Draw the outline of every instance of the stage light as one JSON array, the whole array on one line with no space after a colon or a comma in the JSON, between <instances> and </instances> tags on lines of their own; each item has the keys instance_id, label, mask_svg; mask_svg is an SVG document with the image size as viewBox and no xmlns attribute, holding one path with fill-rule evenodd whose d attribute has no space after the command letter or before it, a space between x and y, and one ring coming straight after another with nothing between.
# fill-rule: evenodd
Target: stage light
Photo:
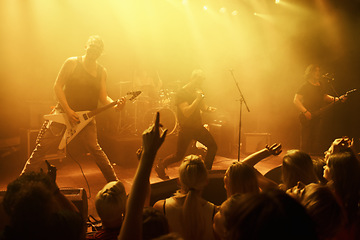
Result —
<instances>
[{"instance_id":1,"label":"stage light","mask_svg":"<svg viewBox=\"0 0 360 240\"><path fill-rule=\"evenodd\" d=\"M221 13L225 13L226 12L226 8L224 7L223 7L219 9L220 14Z\"/></svg>"},{"instance_id":2,"label":"stage light","mask_svg":"<svg viewBox=\"0 0 360 240\"><path fill-rule=\"evenodd\" d=\"M280 0L275 0L275 4L279 4L280 2Z\"/></svg>"},{"instance_id":3,"label":"stage light","mask_svg":"<svg viewBox=\"0 0 360 240\"><path fill-rule=\"evenodd\" d=\"M238 11L236 10L235 9L232 13L232 15L236 16L237 14L238 16Z\"/></svg>"},{"instance_id":4,"label":"stage light","mask_svg":"<svg viewBox=\"0 0 360 240\"><path fill-rule=\"evenodd\" d=\"M208 10L208 7L207 6L203 6L204 11L205 10Z\"/></svg>"}]
</instances>

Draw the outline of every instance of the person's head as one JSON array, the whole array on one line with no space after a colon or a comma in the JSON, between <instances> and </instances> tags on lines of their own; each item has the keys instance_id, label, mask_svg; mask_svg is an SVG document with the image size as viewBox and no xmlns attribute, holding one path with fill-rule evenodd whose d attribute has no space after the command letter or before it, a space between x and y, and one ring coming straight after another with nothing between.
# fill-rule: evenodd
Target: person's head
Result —
<instances>
[{"instance_id":1,"label":"person's head","mask_svg":"<svg viewBox=\"0 0 360 240\"><path fill-rule=\"evenodd\" d=\"M324 177L328 180L330 185L334 188L335 192L340 198L349 216L350 220L359 209L358 204L360 200L360 176L359 174L360 170L360 166L359 162L357 158L352 151L345 151L331 154L327 160L326 165L324 168Z\"/></svg>"},{"instance_id":2,"label":"person's head","mask_svg":"<svg viewBox=\"0 0 360 240\"><path fill-rule=\"evenodd\" d=\"M307 80L316 79L317 81L320 77L320 68L319 66L314 64L310 64L306 69L304 75L304 79Z\"/></svg>"},{"instance_id":3,"label":"person's head","mask_svg":"<svg viewBox=\"0 0 360 240\"><path fill-rule=\"evenodd\" d=\"M84 223L80 215L76 212L63 209L57 200L56 194L61 194L55 192L56 186L54 182L50 179L48 175L42 172L29 172L23 174L15 180L8 184L6 193L3 200L3 205L6 212L9 216L10 222L10 226L14 229L15 239L35 239L39 240L46 239L79 239L78 237L84 234Z\"/></svg>"},{"instance_id":4,"label":"person's head","mask_svg":"<svg viewBox=\"0 0 360 240\"><path fill-rule=\"evenodd\" d=\"M307 214L303 206L297 201L289 196L281 190L272 190L259 193L236 194L227 199L221 206L219 212L215 215L213 224L214 230L219 237L224 240L240 239L244 240L261 239L316 239L316 235L314 227L310 218Z\"/></svg>"},{"instance_id":5,"label":"person's head","mask_svg":"<svg viewBox=\"0 0 360 240\"><path fill-rule=\"evenodd\" d=\"M330 239L335 236L339 229L342 225L344 218L341 206L339 204L333 192L326 186L318 184L309 184L302 190L300 199L302 204L306 209L309 215L314 222L319 239Z\"/></svg>"},{"instance_id":6,"label":"person's head","mask_svg":"<svg viewBox=\"0 0 360 240\"><path fill-rule=\"evenodd\" d=\"M233 162L226 171L224 178L224 185L227 192L227 196L229 197L234 194L237 193L241 194L251 192L259 193L259 187L258 182L254 168L243 162Z\"/></svg>"},{"instance_id":7,"label":"person's head","mask_svg":"<svg viewBox=\"0 0 360 240\"><path fill-rule=\"evenodd\" d=\"M201 88L202 85L204 80L205 80L205 75L203 71L204 70L199 69L195 69L192 73L190 79L191 84L195 87L197 88Z\"/></svg>"},{"instance_id":8,"label":"person's head","mask_svg":"<svg viewBox=\"0 0 360 240\"><path fill-rule=\"evenodd\" d=\"M323 159L319 158L318 158L311 160L313 161L313 165L314 167L315 173L317 177L320 182L320 183L325 184L327 183L327 181L323 176L324 171L324 167L326 164L326 163Z\"/></svg>"},{"instance_id":9,"label":"person's head","mask_svg":"<svg viewBox=\"0 0 360 240\"><path fill-rule=\"evenodd\" d=\"M168 221L164 214L160 211L155 209L152 207L145 207L143 210L143 223L142 228L143 240L148 240L156 238L164 235L169 233L169 228Z\"/></svg>"},{"instance_id":10,"label":"person's head","mask_svg":"<svg viewBox=\"0 0 360 240\"><path fill-rule=\"evenodd\" d=\"M306 185L312 183L317 183L318 181L314 168L312 160L310 156L306 153L302 151L298 150L289 150L283 158L282 169L282 179L286 189L292 188L292 187L296 186L299 181Z\"/></svg>"},{"instance_id":11,"label":"person's head","mask_svg":"<svg viewBox=\"0 0 360 240\"><path fill-rule=\"evenodd\" d=\"M106 228L115 228L120 227L123 221L123 217L125 213L126 202L127 198L125 188L122 182L118 181L113 181L106 184L97 194L95 200L95 206L98 214L102 221L103 226Z\"/></svg>"},{"instance_id":12,"label":"person's head","mask_svg":"<svg viewBox=\"0 0 360 240\"><path fill-rule=\"evenodd\" d=\"M203 232L205 228L205 216L201 214L203 209L202 204L201 193L204 188L208 182L208 173L204 163L200 156L194 155L190 155L185 157L181 164L179 168L179 181L182 188L175 193L175 197L180 198L185 198L182 207L182 217L181 221L183 230L184 238L187 239L203 239Z\"/></svg>"},{"instance_id":13,"label":"person's head","mask_svg":"<svg viewBox=\"0 0 360 240\"><path fill-rule=\"evenodd\" d=\"M187 193L187 192L192 190L195 191L201 191L205 187L208 182L208 173L204 163L201 157L202 156L194 155L190 155L185 157L181 164L179 168L179 180L181 184L182 190L183 193Z\"/></svg>"},{"instance_id":14,"label":"person's head","mask_svg":"<svg viewBox=\"0 0 360 240\"><path fill-rule=\"evenodd\" d=\"M100 36L96 35L91 35L93 36L90 36L87 42L85 47L86 51L86 55L88 58L95 59L95 60L100 57L104 49L104 45L103 41Z\"/></svg>"}]
</instances>

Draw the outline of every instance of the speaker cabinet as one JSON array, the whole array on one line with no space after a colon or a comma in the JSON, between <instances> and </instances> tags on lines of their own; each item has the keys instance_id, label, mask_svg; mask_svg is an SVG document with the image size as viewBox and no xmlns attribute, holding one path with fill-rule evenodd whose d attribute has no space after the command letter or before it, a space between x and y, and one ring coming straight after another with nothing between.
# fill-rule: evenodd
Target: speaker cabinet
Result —
<instances>
[{"instance_id":1,"label":"speaker cabinet","mask_svg":"<svg viewBox=\"0 0 360 240\"><path fill-rule=\"evenodd\" d=\"M271 135L268 133L244 133L244 142L243 140L244 148L244 153L249 154L251 154L262 149L267 145L265 144L270 144L271 140Z\"/></svg>"},{"instance_id":2,"label":"speaker cabinet","mask_svg":"<svg viewBox=\"0 0 360 240\"><path fill-rule=\"evenodd\" d=\"M86 220L88 215L88 203L86 191L82 188L60 188L60 192L64 194L66 197L68 199L77 207L84 220Z\"/></svg>"}]
</instances>

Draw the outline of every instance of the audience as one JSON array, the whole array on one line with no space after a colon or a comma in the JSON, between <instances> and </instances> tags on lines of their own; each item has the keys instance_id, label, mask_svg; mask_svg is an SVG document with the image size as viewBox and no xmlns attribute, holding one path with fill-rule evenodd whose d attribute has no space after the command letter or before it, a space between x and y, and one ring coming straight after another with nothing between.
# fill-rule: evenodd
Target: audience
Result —
<instances>
[{"instance_id":1,"label":"audience","mask_svg":"<svg viewBox=\"0 0 360 240\"><path fill-rule=\"evenodd\" d=\"M30 172L22 175L8 185L6 193L3 200L3 206L10 219L10 225L6 227L2 237L0 239L8 240L13 239L46 240L55 239L62 239L77 240L85 238L85 223L75 205L63 195L57 186L53 178L42 172Z\"/></svg>"},{"instance_id":2,"label":"audience","mask_svg":"<svg viewBox=\"0 0 360 240\"><path fill-rule=\"evenodd\" d=\"M141 240L143 236L143 210L146 200L150 183L149 180L150 175L157 152L164 141L168 130L166 130L160 133L160 117L158 111L156 115L155 123L146 130L144 132L142 136L143 143L143 147L139 163L130 192L127 204L125 218L118 237L119 240Z\"/></svg>"},{"instance_id":3,"label":"audience","mask_svg":"<svg viewBox=\"0 0 360 240\"><path fill-rule=\"evenodd\" d=\"M254 168L243 162L233 162L228 168L225 173L224 180L224 186L226 190L228 198L236 193L241 194L252 192L256 193L260 192L258 181Z\"/></svg>"},{"instance_id":4,"label":"audience","mask_svg":"<svg viewBox=\"0 0 360 240\"><path fill-rule=\"evenodd\" d=\"M320 183L316 175L312 159L308 154L302 151L298 150L289 150L283 158L282 171L282 179L283 183L281 187L283 190L287 190L295 186L300 182L306 185L312 183Z\"/></svg>"},{"instance_id":5,"label":"audience","mask_svg":"<svg viewBox=\"0 0 360 240\"><path fill-rule=\"evenodd\" d=\"M301 240L306 239L317 239L315 229L310 218L301 204L297 201L289 196L281 190L275 189L258 193L236 194L227 199L221 206L219 212L215 215L213 229L221 240L250 240L275 239L279 240L292 239L297 239Z\"/></svg>"},{"instance_id":6,"label":"audience","mask_svg":"<svg viewBox=\"0 0 360 240\"><path fill-rule=\"evenodd\" d=\"M102 229L98 230L93 236L87 238L89 239L106 240L117 239L123 220L125 212L126 202L127 197L125 187L121 181L113 181L106 184L97 194L95 198L95 204L96 210L101 220L102 225Z\"/></svg>"},{"instance_id":7,"label":"audience","mask_svg":"<svg viewBox=\"0 0 360 240\"><path fill-rule=\"evenodd\" d=\"M316 231L319 239L322 240L329 239L333 239L339 231L343 225L344 221L344 213L336 197L329 187L325 185L312 183L307 185L299 184L291 189L288 190L287 193L296 199L306 208L307 212L313 221L315 225Z\"/></svg>"},{"instance_id":8,"label":"audience","mask_svg":"<svg viewBox=\"0 0 360 240\"><path fill-rule=\"evenodd\" d=\"M212 223L214 215L216 212L216 206L210 202L205 200L201 196L202 191L208 182L208 173L204 163L200 156L190 155L185 157L179 168L179 177L180 189L176 192L174 196L157 202L154 204L154 208L160 210L167 218L169 223L170 231L179 233L185 240L197 239L199 240L203 239L209 240L214 239L214 236L212 228Z\"/></svg>"},{"instance_id":9,"label":"audience","mask_svg":"<svg viewBox=\"0 0 360 240\"><path fill-rule=\"evenodd\" d=\"M345 212L347 221L341 237L338 239L344 238L355 239L359 239L360 235L359 231L360 223L360 213L359 209L360 195L360 165L358 160L352 151L345 151L331 154L327 159L326 165L324 169L324 176L328 181L328 186L333 190Z\"/></svg>"},{"instance_id":10,"label":"audience","mask_svg":"<svg viewBox=\"0 0 360 240\"><path fill-rule=\"evenodd\" d=\"M262 175L254 166L262 160L272 155L277 156L282 152L282 145L276 143L250 155L240 162L235 162L228 167L224 176L224 185L228 198L218 207L202 197L202 192L208 181L208 172L201 156L191 155L184 158L179 168L179 188L173 196L156 202L153 207L149 207L150 185L149 178L157 152L166 138L167 130L162 131L158 112L154 124L145 131L142 136L143 143L137 154L140 159L128 200L123 182L117 181L109 182L96 195L95 206L102 223L102 229L89 239L109 240L113 239L126 240L213 240L292 239L318 239L322 240L359 239L360 223L360 162L352 148L354 142L346 137L335 139L325 154L325 159L312 159L307 153L297 150L289 150L283 158L282 171L282 184L280 185ZM56 182L56 168L49 165L48 174L32 172L25 173L9 184L3 202L3 206L11 222L0 236L0 240L24 239L35 240L61 239L78 240L85 239L85 223L77 208L60 192Z\"/></svg>"},{"instance_id":11,"label":"audience","mask_svg":"<svg viewBox=\"0 0 360 240\"><path fill-rule=\"evenodd\" d=\"M164 235L169 234L169 227L167 218L158 210L153 208L154 207L145 207L143 210L143 226L142 224L143 232L142 236L143 235L142 239L145 240L149 240L160 237Z\"/></svg>"}]
</instances>

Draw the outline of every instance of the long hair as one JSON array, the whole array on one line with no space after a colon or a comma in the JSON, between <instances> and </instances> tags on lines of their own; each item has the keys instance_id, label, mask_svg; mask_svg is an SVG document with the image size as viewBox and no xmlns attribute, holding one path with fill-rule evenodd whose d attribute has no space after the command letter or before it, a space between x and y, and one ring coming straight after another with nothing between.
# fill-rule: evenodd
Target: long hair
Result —
<instances>
[{"instance_id":1,"label":"long hair","mask_svg":"<svg viewBox=\"0 0 360 240\"><path fill-rule=\"evenodd\" d=\"M201 209L201 195L200 197L201 192L206 185L207 184L208 176L207 170L203 161L200 156L190 155L185 158L180 166L179 171L179 178L181 185L181 190L177 192L175 196L182 196L186 195L182 211L182 219L184 235L184 239L202 239L204 235L203 234L205 227L205 221L204 216L200 213Z\"/></svg>"},{"instance_id":2,"label":"long hair","mask_svg":"<svg viewBox=\"0 0 360 240\"><path fill-rule=\"evenodd\" d=\"M306 80L306 81L313 77L314 74L316 70L316 68L320 67L319 66L315 64L311 64L309 65L308 65L304 73L304 80Z\"/></svg>"},{"instance_id":3,"label":"long hair","mask_svg":"<svg viewBox=\"0 0 360 240\"><path fill-rule=\"evenodd\" d=\"M297 185L299 181L306 185L312 183L318 183L319 181L316 175L312 160L310 156L306 153L302 151L298 150L289 150L283 158L282 171L282 179L286 189L289 189Z\"/></svg>"},{"instance_id":4,"label":"long hair","mask_svg":"<svg viewBox=\"0 0 360 240\"><path fill-rule=\"evenodd\" d=\"M305 187L303 195L301 201L302 205L306 208L307 212L314 222L319 239L330 239L335 236L342 225L344 219L344 215L341 207L339 203L331 189L325 185L317 184L310 184Z\"/></svg>"},{"instance_id":5,"label":"long hair","mask_svg":"<svg viewBox=\"0 0 360 240\"><path fill-rule=\"evenodd\" d=\"M259 193L235 194L224 202L221 206L220 213L224 218L224 225L227 234L226 239L240 239L244 240L261 239L300 239L316 239L316 235L314 227L311 220L307 214L303 206L284 192L280 190L271 190Z\"/></svg>"},{"instance_id":6,"label":"long hair","mask_svg":"<svg viewBox=\"0 0 360 240\"><path fill-rule=\"evenodd\" d=\"M348 215L350 221L359 213L360 191L360 165L358 160L352 152L348 151L333 154L329 157L327 165L328 165L330 174L332 179L329 184L332 185L335 190L335 192L340 198L343 204Z\"/></svg>"},{"instance_id":7,"label":"long hair","mask_svg":"<svg viewBox=\"0 0 360 240\"><path fill-rule=\"evenodd\" d=\"M234 162L233 164L229 166L225 174L226 179L227 177L228 185L228 189L227 190L230 194L227 195L232 195L236 193L242 194L244 193L253 192L258 193L259 191L259 186L255 171L252 167L245 163L241 162Z\"/></svg>"}]
</instances>

